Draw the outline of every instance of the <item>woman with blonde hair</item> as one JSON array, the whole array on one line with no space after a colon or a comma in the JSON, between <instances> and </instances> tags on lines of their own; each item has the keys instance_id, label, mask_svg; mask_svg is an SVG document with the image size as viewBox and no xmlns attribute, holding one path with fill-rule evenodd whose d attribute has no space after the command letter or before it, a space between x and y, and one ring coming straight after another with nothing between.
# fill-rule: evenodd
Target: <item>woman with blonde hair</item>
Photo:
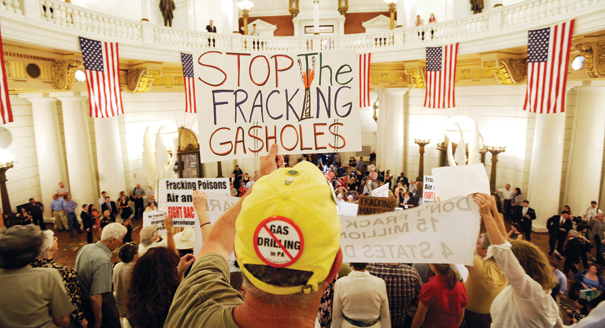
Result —
<instances>
[{"instance_id":1,"label":"woman with blonde hair","mask_svg":"<svg viewBox=\"0 0 605 328\"><path fill-rule=\"evenodd\" d=\"M558 306L550 295L550 291L556 285L550 264L545 254L533 244L524 240L506 241L507 234L502 220L493 218L498 213L495 203L489 195L483 194L475 194L474 198L480 209L480 213L486 228L491 244L487 253L487 257L493 257L499 265L510 284L494 299L490 309L493 327L522 328L563 327L559 314Z\"/></svg>"},{"instance_id":2,"label":"woman with blonde hair","mask_svg":"<svg viewBox=\"0 0 605 328\"><path fill-rule=\"evenodd\" d=\"M455 328L461 325L464 316L464 310L467 304L467 294L464 285L459 281L457 272L453 269L453 264L430 264L430 268L435 274L428 282L422 286L419 296L418 308L412 323L412 328Z\"/></svg>"}]
</instances>

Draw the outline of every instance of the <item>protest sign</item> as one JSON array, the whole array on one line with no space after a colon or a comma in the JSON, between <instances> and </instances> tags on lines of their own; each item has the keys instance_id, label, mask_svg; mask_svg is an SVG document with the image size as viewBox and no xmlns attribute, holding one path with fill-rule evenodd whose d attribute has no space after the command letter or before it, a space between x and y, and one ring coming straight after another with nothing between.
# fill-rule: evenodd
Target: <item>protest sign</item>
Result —
<instances>
[{"instance_id":1,"label":"protest sign","mask_svg":"<svg viewBox=\"0 0 605 328\"><path fill-rule=\"evenodd\" d=\"M337 207L338 209L339 215L350 216L356 216L358 212L358 209L359 205L351 203L348 203L344 201L342 201L337 203Z\"/></svg>"},{"instance_id":2,"label":"protest sign","mask_svg":"<svg viewBox=\"0 0 605 328\"><path fill-rule=\"evenodd\" d=\"M388 197L389 195L389 183L384 184L384 185L373 190L372 191L372 196L377 197Z\"/></svg>"},{"instance_id":3,"label":"protest sign","mask_svg":"<svg viewBox=\"0 0 605 328\"><path fill-rule=\"evenodd\" d=\"M490 194L489 183L484 165L482 164L469 165L452 167L444 167L436 168L432 170L435 192L435 197L442 200L460 196L464 196L479 192L480 193Z\"/></svg>"},{"instance_id":4,"label":"protest sign","mask_svg":"<svg viewBox=\"0 0 605 328\"><path fill-rule=\"evenodd\" d=\"M144 227L156 224L158 225L157 234L160 235L165 235L167 231L165 226L164 223L165 217L165 213L157 211L149 211L143 213L143 225Z\"/></svg>"},{"instance_id":5,"label":"protest sign","mask_svg":"<svg viewBox=\"0 0 605 328\"><path fill-rule=\"evenodd\" d=\"M435 200L435 190L432 176L425 175L424 177L423 194L423 203L427 203L436 201Z\"/></svg>"},{"instance_id":6,"label":"protest sign","mask_svg":"<svg viewBox=\"0 0 605 328\"><path fill-rule=\"evenodd\" d=\"M201 232L198 226L198 218L193 206L193 191L198 190L206 192L211 191L218 194L229 195L229 179L225 178L218 178L204 179L201 178L197 179L164 179L159 181L158 196L158 209L167 213L172 216L175 223L178 221L184 224L179 226L195 227L195 255L201 247ZM214 218L217 219L220 215L216 215L217 209L222 213L228 209L223 202L221 205L218 200L211 203L207 200L207 213L210 219Z\"/></svg>"},{"instance_id":7,"label":"protest sign","mask_svg":"<svg viewBox=\"0 0 605 328\"><path fill-rule=\"evenodd\" d=\"M359 197L359 204L358 215L366 215L387 212L392 212L396 206L397 202L396 198L373 197L369 196L361 195Z\"/></svg>"},{"instance_id":8,"label":"protest sign","mask_svg":"<svg viewBox=\"0 0 605 328\"><path fill-rule=\"evenodd\" d=\"M197 49L193 56L200 140L208 140L200 143L201 162L220 161L266 155L272 143L279 145L279 154L296 154L326 152L361 151L361 130L359 110L359 69L355 51L339 50L324 52L288 53L244 53Z\"/></svg>"},{"instance_id":9,"label":"protest sign","mask_svg":"<svg viewBox=\"0 0 605 328\"><path fill-rule=\"evenodd\" d=\"M442 202L432 203L404 211L353 217L341 216L341 238L340 242L344 257L343 262L416 263L458 263L472 266L476 240L480 230L479 209L472 197L457 197Z\"/></svg>"}]
</instances>

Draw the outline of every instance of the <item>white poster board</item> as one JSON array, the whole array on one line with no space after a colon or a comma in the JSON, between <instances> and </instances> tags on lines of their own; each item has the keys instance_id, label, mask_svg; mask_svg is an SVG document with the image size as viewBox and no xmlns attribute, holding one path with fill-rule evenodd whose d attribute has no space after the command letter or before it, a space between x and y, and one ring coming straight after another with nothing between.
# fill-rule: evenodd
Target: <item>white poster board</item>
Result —
<instances>
[{"instance_id":1,"label":"white poster board","mask_svg":"<svg viewBox=\"0 0 605 328\"><path fill-rule=\"evenodd\" d=\"M435 200L435 190L434 186L433 177L428 175L424 175L423 196L423 201L426 205L426 203L434 202Z\"/></svg>"},{"instance_id":2,"label":"white poster board","mask_svg":"<svg viewBox=\"0 0 605 328\"><path fill-rule=\"evenodd\" d=\"M459 263L467 265L473 265L473 256L480 228L479 209L471 196L455 198L440 202L427 204L419 207L403 211L382 213L373 215L350 217L341 216L341 238L340 242L344 257L343 262L414 263Z\"/></svg>"},{"instance_id":3,"label":"white poster board","mask_svg":"<svg viewBox=\"0 0 605 328\"><path fill-rule=\"evenodd\" d=\"M442 200L460 196L464 196L476 193L481 193L490 194L489 187L489 182L485 168L483 164L474 164L470 165L451 167L442 167L432 169L436 199Z\"/></svg>"},{"instance_id":4,"label":"white poster board","mask_svg":"<svg viewBox=\"0 0 605 328\"><path fill-rule=\"evenodd\" d=\"M389 195L389 184L391 183L386 183L386 184L371 191L372 196L377 197L388 197Z\"/></svg>"},{"instance_id":5,"label":"white poster board","mask_svg":"<svg viewBox=\"0 0 605 328\"><path fill-rule=\"evenodd\" d=\"M352 152L361 150L361 130L359 108L359 70L355 51L337 50L326 52L282 53L247 53L225 52L215 50L195 49L193 55L196 95L199 129L200 149L201 161L205 163L266 155L272 143L279 145L279 154L297 154L327 152Z\"/></svg>"},{"instance_id":6,"label":"white poster board","mask_svg":"<svg viewBox=\"0 0 605 328\"><path fill-rule=\"evenodd\" d=\"M164 179L159 181L158 200L158 209L172 215L174 222L180 221L188 223L187 227L194 227L195 233L195 243L194 254L197 254L201 248L202 243L201 232L198 225L199 220L193 206L193 191L196 190L207 192L207 213L212 222L212 218L218 219L217 210L222 213L228 209L225 203L221 204L216 201L210 202L209 197L210 193L229 196L229 178L220 178L204 179L200 178L198 179Z\"/></svg>"},{"instance_id":7,"label":"white poster board","mask_svg":"<svg viewBox=\"0 0 605 328\"><path fill-rule=\"evenodd\" d=\"M156 230L158 235L166 235L167 230L164 224L165 217L165 213L157 211L149 211L143 213L143 227L149 226L155 224L159 225L157 230Z\"/></svg>"}]
</instances>

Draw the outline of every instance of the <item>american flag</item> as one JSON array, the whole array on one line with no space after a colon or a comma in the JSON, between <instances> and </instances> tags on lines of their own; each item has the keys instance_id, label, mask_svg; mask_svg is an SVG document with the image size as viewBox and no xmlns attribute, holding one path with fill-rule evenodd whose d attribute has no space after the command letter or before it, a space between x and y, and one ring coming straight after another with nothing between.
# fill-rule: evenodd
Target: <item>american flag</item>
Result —
<instances>
[{"instance_id":1,"label":"american flag","mask_svg":"<svg viewBox=\"0 0 605 328\"><path fill-rule=\"evenodd\" d=\"M360 108L370 106L370 68L371 52L366 54L361 54L357 55L359 64L359 90L360 104Z\"/></svg>"},{"instance_id":2,"label":"american flag","mask_svg":"<svg viewBox=\"0 0 605 328\"><path fill-rule=\"evenodd\" d=\"M570 20L551 27L529 31L528 58L528 82L524 106L524 110L528 110L537 113L561 113L565 111L565 106L567 75L574 24L574 20Z\"/></svg>"},{"instance_id":3,"label":"american flag","mask_svg":"<svg viewBox=\"0 0 605 328\"><path fill-rule=\"evenodd\" d=\"M194 72L193 65L193 58L191 54L181 53L184 82L186 97L186 113L197 113L196 103L195 86Z\"/></svg>"},{"instance_id":4,"label":"american flag","mask_svg":"<svg viewBox=\"0 0 605 328\"><path fill-rule=\"evenodd\" d=\"M2 124L10 123L14 121L10 101L7 80L6 68L5 64L1 33L0 34L0 58L2 66L0 73L1 74L0 81L1 86L0 91L0 98L1 108Z\"/></svg>"},{"instance_id":5,"label":"american flag","mask_svg":"<svg viewBox=\"0 0 605 328\"><path fill-rule=\"evenodd\" d=\"M117 43L97 41L80 37L80 42L86 74L89 98L90 112L90 117L100 118L113 117L124 113L121 92L119 60L118 45Z\"/></svg>"},{"instance_id":6,"label":"american flag","mask_svg":"<svg viewBox=\"0 0 605 328\"><path fill-rule=\"evenodd\" d=\"M455 83L456 65L458 49L458 43L439 47L426 47L426 74L427 80L424 107L429 108L451 108L456 107L455 100Z\"/></svg>"}]
</instances>

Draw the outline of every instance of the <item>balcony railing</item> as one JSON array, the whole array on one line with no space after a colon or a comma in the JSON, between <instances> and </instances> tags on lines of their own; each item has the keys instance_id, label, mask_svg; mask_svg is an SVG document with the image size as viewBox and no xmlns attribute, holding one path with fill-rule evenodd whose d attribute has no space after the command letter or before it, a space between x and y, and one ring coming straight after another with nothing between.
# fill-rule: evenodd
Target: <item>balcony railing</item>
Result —
<instances>
[{"instance_id":1,"label":"balcony railing","mask_svg":"<svg viewBox=\"0 0 605 328\"><path fill-rule=\"evenodd\" d=\"M444 44L450 42L464 41L552 24L556 21L605 10L605 0L531 0L507 7L501 7L488 10L484 13L450 21L410 28L399 28L385 32L331 36L275 37L251 36L243 36L239 34L218 34L163 27L146 22L136 22L99 13L56 0L1 0L0 5L0 14L3 18L69 34L86 36L106 41L127 42L129 45L166 48L177 51L191 51L195 48L204 48L231 51L261 52L266 51L316 51L338 49L355 49L359 52L397 50L407 48L421 47L431 44Z\"/></svg>"}]
</instances>

